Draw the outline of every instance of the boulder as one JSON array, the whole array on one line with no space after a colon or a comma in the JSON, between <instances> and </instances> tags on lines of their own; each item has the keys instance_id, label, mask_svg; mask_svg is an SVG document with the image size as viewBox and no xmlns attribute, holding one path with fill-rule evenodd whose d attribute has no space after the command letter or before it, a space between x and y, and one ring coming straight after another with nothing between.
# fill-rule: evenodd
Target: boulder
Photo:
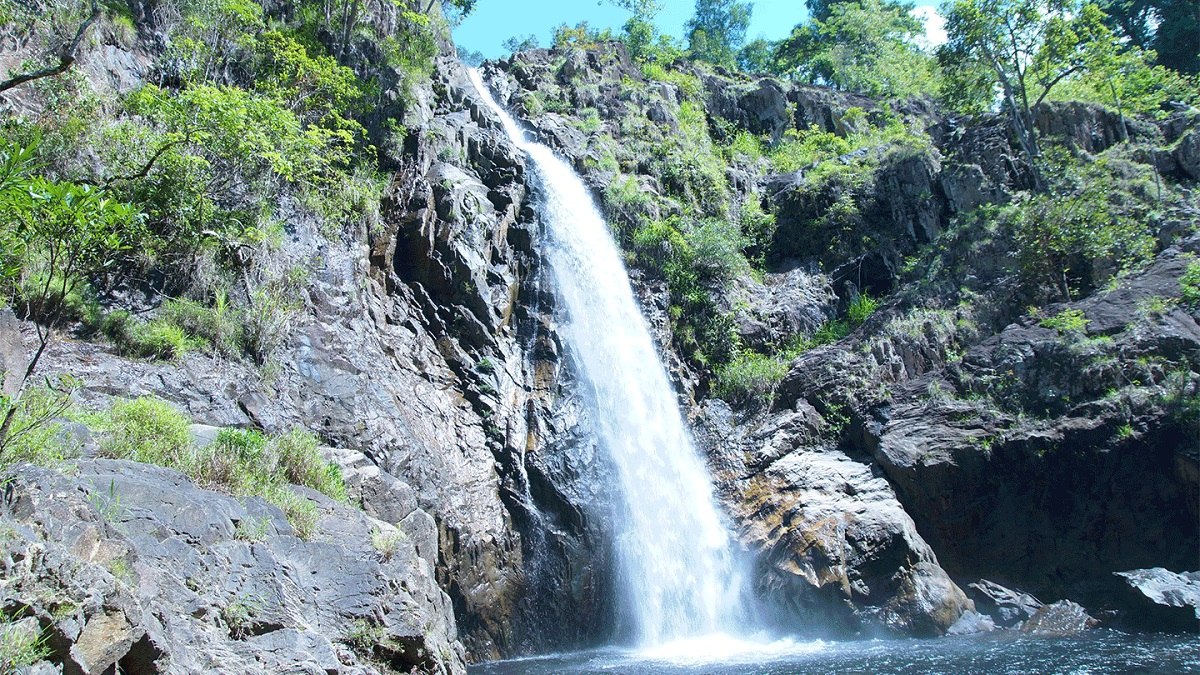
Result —
<instances>
[{"instance_id":1,"label":"boulder","mask_svg":"<svg viewBox=\"0 0 1200 675\"><path fill-rule=\"evenodd\" d=\"M1045 605L1031 595L1009 589L988 580L980 580L968 584L965 590L979 612L990 617L999 628L1018 628Z\"/></svg>"},{"instance_id":2,"label":"boulder","mask_svg":"<svg viewBox=\"0 0 1200 675\"><path fill-rule=\"evenodd\" d=\"M1189 572L1177 573L1161 568L1149 568L1114 573L1125 581L1131 591L1122 597L1126 602L1122 618L1132 624L1143 629L1200 632L1200 572Z\"/></svg>"},{"instance_id":3,"label":"boulder","mask_svg":"<svg viewBox=\"0 0 1200 675\"><path fill-rule=\"evenodd\" d=\"M1096 627L1100 623L1088 614L1083 607L1069 600L1061 600L1051 604L1041 607L1021 627L1021 632L1040 634L1065 634L1076 633Z\"/></svg>"}]
</instances>

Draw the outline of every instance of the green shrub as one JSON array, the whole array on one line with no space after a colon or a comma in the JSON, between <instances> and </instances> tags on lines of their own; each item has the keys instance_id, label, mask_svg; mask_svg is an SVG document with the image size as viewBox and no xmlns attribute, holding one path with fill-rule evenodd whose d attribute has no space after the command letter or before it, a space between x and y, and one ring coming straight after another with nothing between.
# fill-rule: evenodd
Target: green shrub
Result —
<instances>
[{"instance_id":1,"label":"green shrub","mask_svg":"<svg viewBox=\"0 0 1200 675\"><path fill-rule=\"evenodd\" d=\"M804 130L789 129L786 133L784 140L769 151L769 157L774 170L781 173L787 173L797 171L826 160L835 158L850 152L854 148L849 141L832 133L824 131L815 124Z\"/></svg>"},{"instance_id":2,"label":"green shrub","mask_svg":"<svg viewBox=\"0 0 1200 675\"><path fill-rule=\"evenodd\" d=\"M106 456L166 466L184 473L199 484L225 491L236 496L256 495L281 508L301 538L312 538L319 515L316 506L290 488L289 484L308 486L344 504L348 501L340 468L320 455L317 438L310 433L296 429L282 435L268 437L254 430L222 429L212 443L196 449L190 434L190 421L170 404L158 399L144 397L135 400L114 402L107 418L98 425L107 433L101 447Z\"/></svg>"},{"instance_id":3,"label":"green shrub","mask_svg":"<svg viewBox=\"0 0 1200 675\"><path fill-rule=\"evenodd\" d=\"M689 245L693 262L702 277L713 280L724 281L749 271L750 267L742 251L748 243L736 224L714 219L709 219L694 227L686 234L686 240Z\"/></svg>"},{"instance_id":4,"label":"green shrub","mask_svg":"<svg viewBox=\"0 0 1200 675\"><path fill-rule=\"evenodd\" d=\"M182 327L166 316L160 316L148 322L139 322L129 312L122 310L115 310L106 314L99 322L100 331L113 342L120 354L144 358L171 360L177 360L192 351L205 346L205 341L192 335Z\"/></svg>"},{"instance_id":5,"label":"green shrub","mask_svg":"<svg viewBox=\"0 0 1200 675\"><path fill-rule=\"evenodd\" d=\"M1179 281L1181 298L1187 303L1192 304L1200 304L1200 261L1192 260L1187 266Z\"/></svg>"},{"instance_id":6,"label":"green shrub","mask_svg":"<svg viewBox=\"0 0 1200 675\"><path fill-rule=\"evenodd\" d=\"M702 83L697 76L674 69L669 69L657 62L647 62L642 65L643 75L648 79L668 83L676 86L685 98L692 99L698 98L703 90Z\"/></svg>"},{"instance_id":7,"label":"green shrub","mask_svg":"<svg viewBox=\"0 0 1200 675\"><path fill-rule=\"evenodd\" d=\"M1082 310L1074 309L1066 309L1051 317L1044 318L1038 323L1043 327L1055 330L1060 334L1077 333L1084 333L1089 322Z\"/></svg>"},{"instance_id":8,"label":"green shrub","mask_svg":"<svg viewBox=\"0 0 1200 675\"><path fill-rule=\"evenodd\" d=\"M738 130L724 150L726 157L732 160L740 158L752 162L762 157L763 153L763 142L759 137L745 130Z\"/></svg>"},{"instance_id":9,"label":"green shrub","mask_svg":"<svg viewBox=\"0 0 1200 675\"><path fill-rule=\"evenodd\" d=\"M788 359L794 359L805 352L815 348L836 342L849 335L852 328L848 321L840 320L831 320L824 323L820 326L810 335L799 334L792 337L785 346L784 353Z\"/></svg>"},{"instance_id":10,"label":"green shrub","mask_svg":"<svg viewBox=\"0 0 1200 675\"><path fill-rule=\"evenodd\" d=\"M847 309L847 318L852 328L863 324L869 316L874 313L878 306L878 301L867 294L861 293L856 293L852 299Z\"/></svg>"},{"instance_id":11,"label":"green shrub","mask_svg":"<svg viewBox=\"0 0 1200 675\"><path fill-rule=\"evenodd\" d=\"M407 536L402 530L394 529L386 532L377 528L371 534L371 542L373 547L380 555L383 561L388 561L392 559L399 550L401 544L407 540Z\"/></svg>"},{"instance_id":12,"label":"green shrub","mask_svg":"<svg viewBox=\"0 0 1200 675\"><path fill-rule=\"evenodd\" d=\"M231 306L228 296L223 292L218 292L215 296L214 305L210 308L188 299L172 299L165 302L160 311L161 316L166 320L180 327L190 336L203 341L221 355L231 357L239 356L243 352L244 334L243 318L241 312Z\"/></svg>"},{"instance_id":13,"label":"green shrub","mask_svg":"<svg viewBox=\"0 0 1200 675\"><path fill-rule=\"evenodd\" d=\"M131 400L120 400L113 403L105 425L106 437L101 445L101 452L109 457L125 459L175 468L187 472L192 460L193 444L190 432L190 419L171 404L161 399L146 396Z\"/></svg>"},{"instance_id":14,"label":"green shrub","mask_svg":"<svg viewBox=\"0 0 1200 675\"><path fill-rule=\"evenodd\" d=\"M188 353L202 346L201 342L190 336L179 326L167 319L157 318L138 328L135 334L135 347L137 355L149 358L168 360L178 360Z\"/></svg>"},{"instance_id":15,"label":"green shrub","mask_svg":"<svg viewBox=\"0 0 1200 675\"><path fill-rule=\"evenodd\" d=\"M19 463L27 462L43 466L57 467L79 456L79 447L64 431L59 420L69 415L71 403L71 395L76 387L74 381L67 381L54 388L48 386L31 388L15 403L0 395L0 416L7 412L10 406L17 406L8 434L0 446L0 469Z\"/></svg>"},{"instance_id":16,"label":"green shrub","mask_svg":"<svg viewBox=\"0 0 1200 675\"><path fill-rule=\"evenodd\" d=\"M767 356L752 352L741 352L736 355L733 360L717 369L713 389L716 395L732 403L769 402L773 395L775 388L788 372L788 364L783 358Z\"/></svg>"},{"instance_id":17,"label":"green shrub","mask_svg":"<svg viewBox=\"0 0 1200 675\"><path fill-rule=\"evenodd\" d=\"M318 440L312 433L298 429L293 429L287 433L271 438L270 448L278 457L279 466L284 477L291 483L310 487L340 502L347 502L345 485L339 466L325 459L318 449Z\"/></svg>"}]
</instances>

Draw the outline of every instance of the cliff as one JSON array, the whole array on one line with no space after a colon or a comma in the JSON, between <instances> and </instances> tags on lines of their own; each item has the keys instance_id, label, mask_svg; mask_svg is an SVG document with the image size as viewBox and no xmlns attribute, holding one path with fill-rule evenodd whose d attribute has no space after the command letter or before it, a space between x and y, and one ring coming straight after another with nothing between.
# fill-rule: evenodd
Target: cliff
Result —
<instances>
[{"instance_id":1,"label":"cliff","mask_svg":"<svg viewBox=\"0 0 1200 675\"><path fill-rule=\"evenodd\" d=\"M1116 573L1157 566L1184 573L1197 565L1199 305L1188 284L1197 251L1197 114L1189 110L1133 124L1133 143L1117 143L1116 116L1094 106L1058 104L1039 110L1039 126L1081 167L1101 167L1114 214L1144 226L1152 240L1134 265L1118 251L1073 256L1066 292L1028 271L1033 258L1012 209L1034 202L1026 169L998 119L960 120L921 100L895 106L827 90L677 64L645 69L608 44L592 50L530 51L484 69L489 81L534 132L569 158L595 191L626 251L637 290L742 544L756 561L756 589L773 620L792 631L828 634L943 634L983 605L985 580L1054 600L1071 598L1111 622L1137 622L1145 604ZM188 671L463 672L467 661L603 644L616 630L611 542L614 489L556 328L555 294L538 249L542 234L525 161L488 115L443 36L426 77L407 82L363 37L340 55L359 75L384 70L377 105L360 114L384 185L361 219L337 220L319 212L286 180L257 196L235 172L223 197L246 209L265 198L281 233L232 284L231 302L251 308L274 294L296 308L269 326L270 349L259 355L200 348L167 359L133 355L80 317L49 344L38 375L76 377L68 410L56 411L55 444L71 456L46 468L11 461L0 517L5 578L0 603L19 629L47 635L48 659L78 672L183 672ZM276 436L307 429L343 477L343 500L306 487L288 488L316 514L306 530L277 504L180 471L112 457L114 429L87 416L146 395L167 401L189 420L187 447L208 448L226 427ZM85 47L76 70L86 91L118 98L150 81L171 88L161 18L139 4L130 35L113 29ZM204 267L160 268L97 296L101 311L165 317L172 297L215 297ZM33 323L9 318L0 325L4 372L17 372L39 345ZM13 96L9 118L45 116L51 90ZM98 119L141 124L136 112L104 104ZM80 165L102 174L110 158L87 148ZM381 32L396 31L398 18L385 8L370 19ZM18 39L4 61L17 64L30 48ZM264 8L282 22L296 19L283 4Z\"/></svg>"}]
</instances>

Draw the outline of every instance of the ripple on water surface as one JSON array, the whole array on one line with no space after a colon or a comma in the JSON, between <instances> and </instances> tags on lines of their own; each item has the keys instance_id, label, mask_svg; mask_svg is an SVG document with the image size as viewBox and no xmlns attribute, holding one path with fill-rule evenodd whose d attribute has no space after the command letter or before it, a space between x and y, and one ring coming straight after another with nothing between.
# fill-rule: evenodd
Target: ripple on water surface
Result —
<instances>
[{"instance_id":1,"label":"ripple on water surface","mask_svg":"<svg viewBox=\"0 0 1200 675\"><path fill-rule=\"evenodd\" d=\"M1200 640L1194 635L1130 635L1113 631L1099 630L1071 636L1029 636L1010 632L927 640L880 640L839 642L787 640L759 641L716 635L676 642L650 649L628 650L613 648L483 664L471 668L472 675L587 675L591 674L668 675L796 675L825 673L986 674L1014 675L1043 674L1095 675L1113 673L1200 673Z\"/></svg>"}]
</instances>

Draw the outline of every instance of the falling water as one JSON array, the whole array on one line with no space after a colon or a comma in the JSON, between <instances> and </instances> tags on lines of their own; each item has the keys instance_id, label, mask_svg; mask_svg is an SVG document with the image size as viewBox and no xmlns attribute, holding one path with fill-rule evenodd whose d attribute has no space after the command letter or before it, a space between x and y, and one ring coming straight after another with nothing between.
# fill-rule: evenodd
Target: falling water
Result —
<instances>
[{"instance_id":1,"label":"falling water","mask_svg":"<svg viewBox=\"0 0 1200 675\"><path fill-rule=\"evenodd\" d=\"M742 633L745 619L741 598L741 583L727 528L714 503L710 478L692 443L644 319L636 305L626 270L604 219L578 175L546 146L529 140L512 118L497 104L475 70L470 77L488 107L498 115L511 139L528 154L545 197L539 211L549 236L546 254L565 312L564 336L593 399L598 439L617 467L625 514L618 525L618 544L625 608L639 644L647 647L691 638Z\"/></svg>"}]
</instances>

